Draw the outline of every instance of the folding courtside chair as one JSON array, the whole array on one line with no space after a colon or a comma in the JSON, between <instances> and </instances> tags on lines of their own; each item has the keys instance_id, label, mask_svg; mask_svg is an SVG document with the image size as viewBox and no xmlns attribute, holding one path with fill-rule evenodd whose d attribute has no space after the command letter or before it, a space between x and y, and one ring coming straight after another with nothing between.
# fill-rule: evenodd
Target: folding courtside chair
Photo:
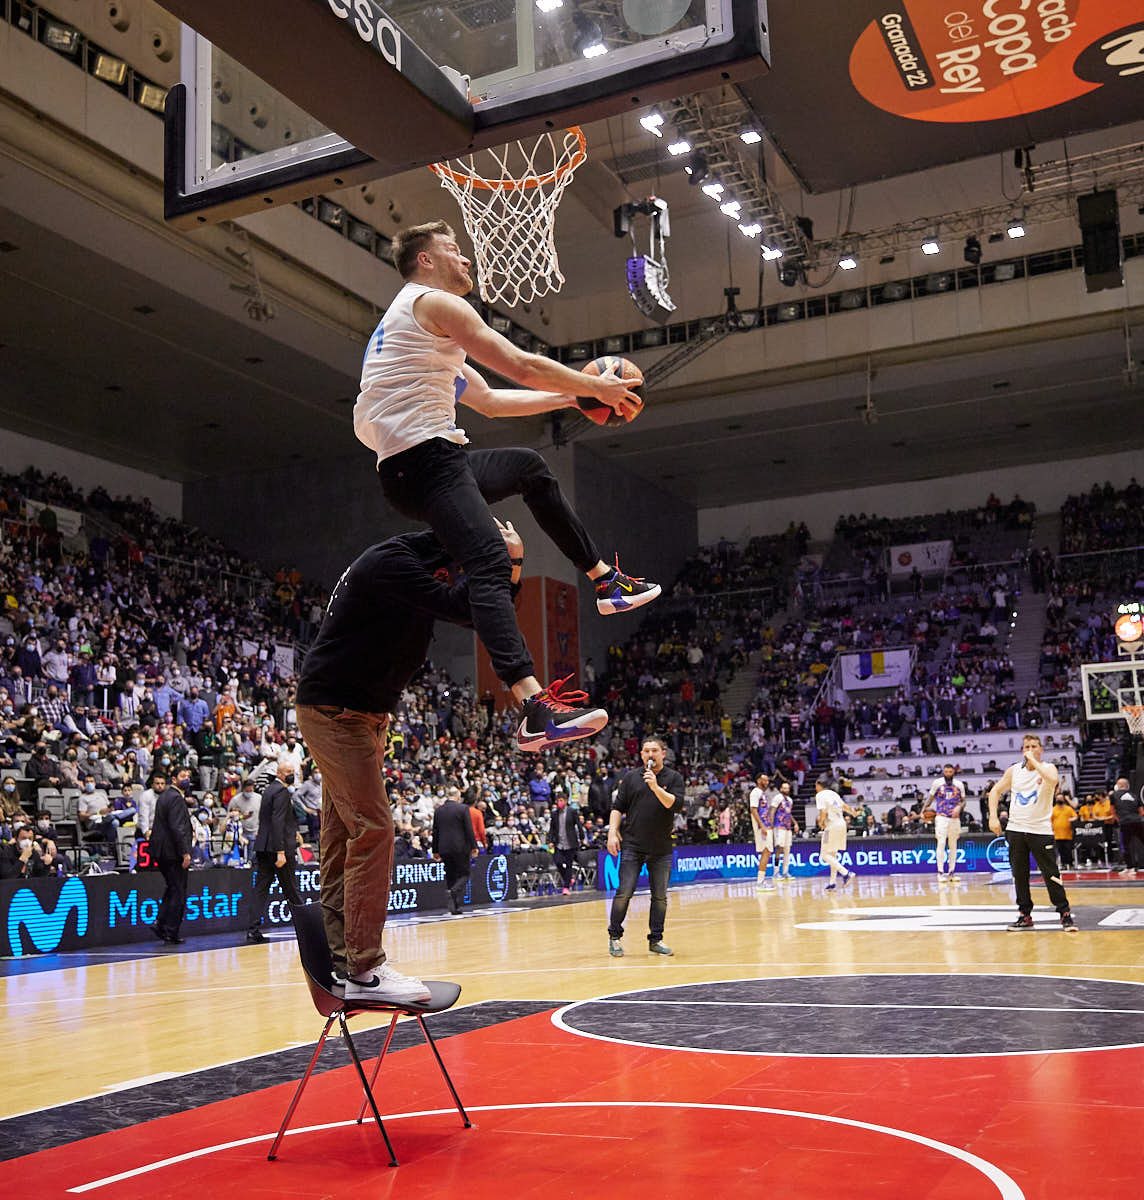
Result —
<instances>
[{"instance_id":1,"label":"folding courtside chair","mask_svg":"<svg viewBox=\"0 0 1144 1200\"><path fill-rule=\"evenodd\" d=\"M438 981L425 981L431 993L430 1001L420 1004L348 1005L333 990L332 962L319 904L294 907L293 916L301 962L315 1007L326 1022L314 1053L293 1097L268 1155L268 1160L273 1161L333 1024L338 1022L363 1090L364 1098L357 1120L362 1123L367 1107L371 1110L388 1152L391 1166L397 1166L398 1162L375 1101L373 1088L392 1040L398 1018L402 1016L415 1017L444 1077L465 1128L471 1127L470 1121L425 1021L424 1016L448 1010L457 1002L461 990L458 984ZM392 1012L378 1060L368 1082L348 1025L348 1019L356 1015Z\"/></svg>"}]
</instances>

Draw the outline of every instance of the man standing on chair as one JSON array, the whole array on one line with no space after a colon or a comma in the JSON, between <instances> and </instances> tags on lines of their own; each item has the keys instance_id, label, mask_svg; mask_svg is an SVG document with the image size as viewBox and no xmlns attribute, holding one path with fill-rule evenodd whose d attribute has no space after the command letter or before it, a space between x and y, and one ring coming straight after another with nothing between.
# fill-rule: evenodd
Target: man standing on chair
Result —
<instances>
[{"instance_id":1,"label":"man standing on chair","mask_svg":"<svg viewBox=\"0 0 1144 1200\"><path fill-rule=\"evenodd\" d=\"M290 787L295 781L295 768L293 762L283 762L278 765L275 779L268 784L261 797L258 830L253 846L255 873L254 887L251 899L251 923L246 932L246 941L259 943L268 941L260 927L267 914L270 888L276 877L282 892L292 908L303 903L296 879L297 826Z\"/></svg>"},{"instance_id":2,"label":"man standing on chair","mask_svg":"<svg viewBox=\"0 0 1144 1200\"><path fill-rule=\"evenodd\" d=\"M472 626L468 578L453 586L438 576L451 560L432 533L410 533L371 546L346 569L332 591L318 635L304 658L298 690L297 723L322 777L323 801L320 840L321 909L335 971L347 975L345 999L358 1003L417 1003L430 999L430 991L421 980L400 974L386 961L383 940L394 854L394 826L383 773L389 717L408 682L421 670L437 619ZM512 564L511 586L518 590L523 554L522 542L510 524L499 528Z\"/></svg>"},{"instance_id":3,"label":"man standing on chair","mask_svg":"<svg viewBox=\"0 0 1144 1200\"><path fill-rule=\"evenodd\" d=\"M474 828L467 806L461 803L459 788L452 787L448 790L445 801L434 810L432 832L432 855L443 862L451 914L461 915L465 892L470 880L470 865L478 850Z\"/></svg>"},{"instance_id":4,"label":"man standing on chair","mask_svg":"<svg viewBox=\"0 0 1144 1200\"><path fill-rule=\"evenodd\" d=\"M934 780L929 792L929 803L935 812L936 866L939 883L954 882L956 877L957 845L961 830L960 815L964 807L966 799L963 785L956 780L956 768L951 764L946 764L940 777ZM948 857L948 875L943 869L943 861Z\"/></svg>"},{"instance_id":5,"label":"man standing on chair","mask_svg":"<svg viewBox=\"0 0 1144 1200\"><path fill-rule=\"evenodd\" d=\"M614 957L623 956L624 920L642 868L646 865L651 893L648 940L649 953L670 956L674 953L663 941L667 902L667 891L672 865L672 831L675 814L683 810L685 786L682 776L672 768L665 766L666 745L659 737L645 738L641 750L642 766L628 771L622 778L613 800L607 839L607 853L619 857L619 880L611 909L609 927L609 954Z\"/></svg>"},{"instance_id":6,"label":"man standing on chair","mask_svg":"<svg viewBox=\"0 0 1144 1200\"><path fill-rule=\"evenodd\" d=\"M168 944L182 944L185 940L180 935L181 924L184 918L193 838L193 828L188 805L192 799L189 767L181 767L175 773L172 785L161 794L156 803L150 841L150 853L164 879L165 889L159 907L156 922L150 928L155 935Z\"/></svg>"},{"instance_id":7,"label":"man standing on chair","mask_svg":"<svg viewBox=\"0 0 1144 1200\"><path fill-rule=\"evenodd\" d=\"M1077 932L1066 892L1061 881L1052 828L1052 806L1059 778L1056 766L1042 761L1043 750L1040 738L1033 733L1023 737L1021 762L1011 765L989 792L989 827L994 834L1000 835L1002 830L998 814L998 803L1006 791L1011 792L1011 807L1005 832L1019 913L1018 918L1007 927L1011 931L1033 930L1029 858L1033 856L1048 891L1050 901L1058 912L1061 926L1068 932Z\"/></svg>"},{"instance_id":8,"label":"man standing on chair","mask_svg":"<svg viewBox=\"0 0 1144 1200\"><path fill-rule=\"evenodd\" d=\"M643 401L613 374L584 375L543 356L525 352L487 326L463 297L473 288L469 260L462 255L452 229L441 220L400 230L393 242L394 261L405 282L371 337L363 361L360 393L353 412L356 437L376 453L379 478L387 500L400 514L429 524L448 553L463 567L469 584L473 626L488 651L496 673L524 708L516 744L527 752L595 734L607 723L607 712L559 691L562 681L542 687L518 627L510 593L508 556L487 504L520 494L539 524L566 557L596 585L598 611L605 614L631 610L659 596L659 586L628 575L606 564L540 455L524 447L469 451L467 436L457 423L457 401L488 417L528 416L576 406L576 395L591 395L627 417L639 411ZM494 390L465 362L468 355L498 374L535 391Z\"/></svg>"}]
</instances>

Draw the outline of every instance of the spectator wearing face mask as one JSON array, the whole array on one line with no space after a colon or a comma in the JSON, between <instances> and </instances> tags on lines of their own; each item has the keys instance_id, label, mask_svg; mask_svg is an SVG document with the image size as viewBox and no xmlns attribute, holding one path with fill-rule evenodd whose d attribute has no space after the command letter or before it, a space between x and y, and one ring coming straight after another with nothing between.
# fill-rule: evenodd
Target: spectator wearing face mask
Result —
<instances>
[{"instance_id":1,"label":"spectator wearing face mask","mask_svg":"<svg viewBox=\"0 0 1144 1200\"><path fill-rule=\"evenodd\" d=\"M61 781L60 788L80 789L80 782L77 750L73 747L67 750L59 764L59 774Z\"/></svg>"},{"instance_id":2,"label":"spectator wearing face mask","mask_svg":"<svg viewBox=\"0 0 1144 1200\"><path fill-rule=\"evenodd\" d=\"M10 777L5 779L0 787L0 819L5 825L9 825L13 818L23 813L17 787L14 780Z\"/></svg>"},{"instance_id":3,"label":"spectator wearing face mask","mask_svg":"<svg viewBox=\"0 0 1144 1200\"><path fill-rule=\"evenodd\" d=\"M316 766L308 778L294 790L295 805L300 806L306 822L311 841L317 842L320 836L320 827L322 796L322 778L320 770Z\"/></svg>"},{"instance_id":4,"label":"spectator wearing face mask","mask_svg":"<svg viewBox=\"0 0 1144 1200\"><path fill-rule=\"evenodd\" d=\"M259 827L260 799L255 790L253 779L248 777L243 783L241 791L235 795L228 806L229 814L238 817L242 824L244 838L252 844L257 836Z\"/></svg>"},{"instance_id":5,"label":"spectator wearing face mask","mask_svg":"<svg viewBox=\"0 0 1144 1200\"><path fill-rule=\"evenodd\" d=\"M135 825L137 838L150 838L152 830L157 800L167 786L167 777L157 772L153 777L150 786L138 795L136 803L137 807Z\"/></svg>"},{"instance_id":6,"label":"spectator wearing face mask","mask_svg":"<svg viewBox=\"0 0 1144 1200\"><path fill-rule=\"evenodd\" d=\"M25 775L34 781L38 789L43 788L60 788L62 780L58 761L48 755L46 742L38 742L35 746L32 756L28 761L25 767Z\"/></svg>"},{"instance_id":7,"label":"spectator wearing face mask","mask_svg":"<svg viewBox=\"0 0 1144 1200\"><path fill-rule=\"evenodd\" d=\"M44 861L37 846L31 829L25 826L20 828L12 841L0 844L0 879L17 879L43 877L50 873L48 865Z\"/></svg>"}]
</instances>

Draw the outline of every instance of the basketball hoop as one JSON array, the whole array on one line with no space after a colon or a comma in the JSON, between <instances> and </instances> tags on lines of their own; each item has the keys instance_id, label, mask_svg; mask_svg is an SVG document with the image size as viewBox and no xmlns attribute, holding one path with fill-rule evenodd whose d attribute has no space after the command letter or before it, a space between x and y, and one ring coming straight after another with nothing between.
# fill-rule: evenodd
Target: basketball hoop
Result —
<instances>
[{"instance_id":1,"label":"basketball hoop","mask_svg":"<svg viewBox=\"0 0 1144 1200\"><path fill-rule=\"evenodd\" d=\"M578 126L556 133L543 133L532 143L525 140L429 166L460 206L464 225L473 243L481 297L488 303L502 301L510 307L559 290L564 283L554 241L555 213L567 185L586 158L586 138Z\"/></svg>"},{"instance_id":2,"label":"basketball hoop","mask_svg":"<svg viewBox=\"0 0 1144 1200\"><path fill-rule=\"evenodd\" d=\"M1121 714L1127 722L1130 732L1137 736L1144 736L1144 705L1122 705Z\"/></svg>"}]
</instances>

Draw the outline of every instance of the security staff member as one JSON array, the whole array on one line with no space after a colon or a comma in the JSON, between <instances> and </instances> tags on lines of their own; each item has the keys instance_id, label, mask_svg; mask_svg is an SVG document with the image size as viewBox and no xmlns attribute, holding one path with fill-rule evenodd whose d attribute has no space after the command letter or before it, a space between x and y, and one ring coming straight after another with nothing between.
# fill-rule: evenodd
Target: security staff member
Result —
<instances>
[{"instance_id":1,"label":"security staff member","mask_svg":"<svg viewBox=\"0 0 1144 1200\"><path fill-rule=\"evenodd\" d=\"M179 934L185 911L193 834L188 804L193 799L191 792L190 769L183 766L176 771L172 785L165 790L157 800L150 840L150 853L165 881L165 891L159 906L156 922L150 928L155 935L168 944L182 944L185 940Z\"/></svg>"},{"instance_id":2,"label":"security staff member","mask_svg":"<svg viewBox=\"0 0 1144 1200\"><path fill-rule=\"evenodd\" d=\"M278 765L275 779L266 788L261 797L258 832L254 843L255 863L255 880L251 901L251 923L246 934L246 941L259 943L268 940L259 928L267 913L272 880L277 877L282 892L292 907L304 904L296 880L297 825L289 786L294 782L295 770L292 762L283 762Z\"/></svg>"},{"instance_id":3,"label":"security staff member","mask_svg":"<svg viewBox=\"0 0 1144 1200\"><path fill-rule=\"evenodd\" d=\"M445 881L448 891L451 911L455 916L461 913L464 896L470 877L470 861L479 852L475 834L467 805L461 804L459 788L453 787L448 790L446 800L435 809L433 818L432 839L432 850L434 857L442 861L445 868Z\"/></svg>"},{"instance_id":4,"label":"security staff member","mask_svg":"<svg viewBox=\"0 0 1144 1200\"><path fill-rule=\"evenodd\" d=\"M582 834L577 814L568 807L567 797L558 790L550 819L548 841L553 848L555 862L562 881L562 894L570 894L573 871L578 851L582 845Z\"/></svg>"},{"instance_id":5,"label":"security staff member","mask_svg":"<svg viewBox=\"0 0 1144 1200\"><path fill-rule=\"evenodd\" d=\"M607 841L608 853L620 857L618 887L612 904L609 927L609 954L615 957L623 956L623 923L642 868L646 863L651 893L648 940L650 953L670 956L674 952L662 941L667 907L667 890L672 864L671 836L674 814L683 809L685 786L682 776L664 763L666 750L662 739L653 737L645 739L641 748L642 768L631 769L622 778L613 801Z\"/></svg>"}]
</instances>

